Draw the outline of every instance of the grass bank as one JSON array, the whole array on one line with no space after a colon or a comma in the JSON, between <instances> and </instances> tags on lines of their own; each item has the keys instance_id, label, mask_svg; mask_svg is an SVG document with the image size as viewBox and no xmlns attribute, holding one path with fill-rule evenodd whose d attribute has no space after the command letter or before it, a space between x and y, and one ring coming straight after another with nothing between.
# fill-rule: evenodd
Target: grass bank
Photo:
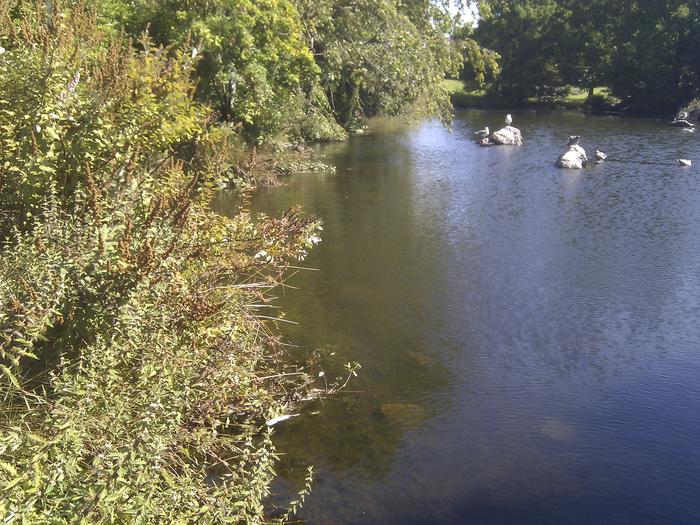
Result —
<instances>
[{"instance_id":1,"label":"grass bank","mask_svg":"<svg viewBox=\"0 0 700 525\"><path fill-rule=\"evenodd\" d=\"M494 108L498 109L509 108L515 109L528 108L534 109L539 108L561 108L575 110L595 112L614 112L619 100L612 98L607 87L595 87L593 97L589 98L587 90L571 87L565 96L552 97L544 99L530 98L525 101L514 103L499 100L489 96L485 90L472 89L461 80L453 79L444 79L444 84L449 93L454 108L476 108L485 109Z\"/></svg>"}]
</instances>

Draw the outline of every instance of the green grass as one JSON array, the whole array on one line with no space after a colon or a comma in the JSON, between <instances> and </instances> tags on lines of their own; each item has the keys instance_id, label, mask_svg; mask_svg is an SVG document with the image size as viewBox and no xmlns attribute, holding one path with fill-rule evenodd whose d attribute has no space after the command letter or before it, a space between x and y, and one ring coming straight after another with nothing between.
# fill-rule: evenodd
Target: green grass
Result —
<instances>
[{"instance_id":1,"label":"green grass","mask_svg":"<svg viewBox=\"0 0 700 525\"><path fill-rule=\"evenodd\" d=\"M584 107L584 105L588 99L588 91L587 89L571 86L567 95L548 98L542 99L544 98L531 97L527 99L527 103L533 105L539 105L546 104L554 106L558 106L575 109ZM606 87L594 87L594 95L609 97L609 89Z\"/></svg>"},{"instance_id":2,"label":"green grass","mask_svg":"<svg viewBox=\"0 0 700 525\"><path fill-rule=\"evenodd\" d=\"M443 84L449 93L453 106L458 108L479 107L489 107L495 102L492 100L487 104L485 90L473 89L461 80L457 79L444 79ZM524 106L542 107L543 105L548 106L555 106L576 109L583 109L588 99L588 90L583 88L571 87L566 95L545 100L532 97L522 104ZM594 88L594 95L604 97L612 102L615 100L610 95L609 88L600 86Z\"/></svg>"},{"instance_id":3,"label":"green grass","mask_svg":"<svg viewBox=\"0 0 700 525\"><path fill-rule=\"evenodd\" d=\"M480 107L484 105L485 90L471 89L461 80L457 79L444 79L443 84L446 88L455 107Z\"/></svg>"},{"instance_id":4,"label":"green grass","mask_svg":"<svg viewBox=\"0 0 700 525\"><path fill-rule=\"evenodd\" d=\"M583 104L588 97L588 90L574 87L572 87L568 95L567 95L560 100L566 104ZM594 95L601 95L607 97L610 95L609 89L606 87L594 87Z\"/></svg>"}]
</instances>

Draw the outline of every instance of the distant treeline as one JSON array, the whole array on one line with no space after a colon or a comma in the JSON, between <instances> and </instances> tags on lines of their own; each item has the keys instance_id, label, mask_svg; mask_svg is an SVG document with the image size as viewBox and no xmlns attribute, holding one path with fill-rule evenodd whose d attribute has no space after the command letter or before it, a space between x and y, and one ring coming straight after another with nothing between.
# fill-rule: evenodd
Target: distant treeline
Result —
<instances>
[{"instance_id":1,"label":"distant treeline","mask_svg":"<svg viewBox=\"0 0 700 525\"><path fill-rule=\"evenodd\" d=\"M558 95L567 85L585 88L592 95L594 86L608 86L612 95L622 100L622 106L638 112L653 112L674 110L700 95L700 2L695 0L482 0L478 2L481 18L476 29L465 31L479 44L497 53L501 73L491 77L490 93L518 102L530 97L544 98ZM463 72L468 79L473 74L468 66Z\"/></svg>"}]
</instances>

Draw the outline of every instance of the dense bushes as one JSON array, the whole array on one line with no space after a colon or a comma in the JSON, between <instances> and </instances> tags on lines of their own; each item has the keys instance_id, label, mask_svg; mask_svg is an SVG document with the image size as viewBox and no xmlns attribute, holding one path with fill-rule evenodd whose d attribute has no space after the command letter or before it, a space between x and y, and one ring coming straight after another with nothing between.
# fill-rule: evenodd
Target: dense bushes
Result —
<instances>
[{"instance_id":1,"label":"dense bushes","mask_svg":"<svg viewBox=\"0 0 700 525\"><path fill-rule=\"evenodd\" d=\"M223 218L208 210L212 182L219 167L200 152L217 148L207 109L192 101L191 69L198 66L190 47L162 48L143 38L136 50L115 32L99 30L95 13L85 8L40 2L18 2L0 7L0 27L5 51L0 57L0 387L3 399L0 417L0 515L5 523L255 523L264 520L263 502L273 471L274 454L264 421L280 414L306 394L306 377L300 370L285 370L279 347L256 312L267 305L266 291L281 280L288 260L302 258L316 239L317 223L292 211L277 219Z\"/></svg>"}]
</instances>

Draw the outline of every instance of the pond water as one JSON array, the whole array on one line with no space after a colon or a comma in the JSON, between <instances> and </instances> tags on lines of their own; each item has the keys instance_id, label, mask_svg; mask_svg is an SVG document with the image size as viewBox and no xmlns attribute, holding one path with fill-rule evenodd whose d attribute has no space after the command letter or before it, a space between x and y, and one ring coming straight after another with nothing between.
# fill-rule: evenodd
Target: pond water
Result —
<instances>
[{"instance_id":1,"label":"pond water","mask_svg":"<svg viewBox=\"0 0 700 525\"><path fill-rule=\"evenodd\" d=\"M277 426L276 442L283 453L275 495L282 502L302 486L306 465L315 465L315 489L300 514L301 522L312 524L692 524L700 524L700 170L678 167L676 158L691 158L700 166L700 136L679 131L660 121L563 113L525 112L512 114L526 141L522 147L479 148L473 141L473 130L501 127L503 112L471 111L457 114L451 133L437 122L319 147L336 172L297 175L280 187L261 189L253 197L253 209L275 215L296 204L324 219L323 241L303 264L318 270L295 274L279 301L296 326L285 326L285 334L303 350L319 349L328 376L341 375L343 362L358 361L363 366L344 394L308 408L302 416ZM605 163L577 171L553 167L570 134L580 134L590 157L597 147L610 156ZM224 195L215 205L223 211L237 200Z\"/></svg>"}]
</instances>

